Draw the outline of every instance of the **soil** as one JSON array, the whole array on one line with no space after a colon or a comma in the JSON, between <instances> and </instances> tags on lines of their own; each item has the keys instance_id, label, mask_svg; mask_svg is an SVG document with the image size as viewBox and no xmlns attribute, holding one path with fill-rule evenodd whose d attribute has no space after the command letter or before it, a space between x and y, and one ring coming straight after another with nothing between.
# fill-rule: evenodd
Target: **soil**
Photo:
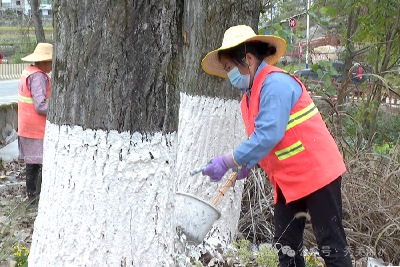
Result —
<instances>
[{"instance_id":1,"label":"soil","mask_svg":"<svg viewBox=\"0 0 400 267\"><path fill-rule=\"evenodd\" d=\"M27 195L26 197L25 174L25 164L16 161L10 162L2 162L0 161L0 267L9 266L9 262L13 257L12 247L20 243L24 247L30 248L32 238L34 222L37 215L37 209L34 205L29 205Z\"/></svg>"}]
</instances>

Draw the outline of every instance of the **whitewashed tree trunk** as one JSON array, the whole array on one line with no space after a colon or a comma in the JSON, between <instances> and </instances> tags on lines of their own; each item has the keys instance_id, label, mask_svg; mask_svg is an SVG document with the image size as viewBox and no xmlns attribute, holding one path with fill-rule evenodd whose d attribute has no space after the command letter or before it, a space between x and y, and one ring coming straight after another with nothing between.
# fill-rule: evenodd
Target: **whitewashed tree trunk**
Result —
<instances>
[{"instance_id":1,"label":"whitewashed tree trunk","mask_svg":"<svg viewBox=\"0 0 400 267\"><path fill-rule=\"evenodd\" d=\"M96 130L84 130L79 126L60 126L47 122L46 132L42 190L29 261L29 266L94 266L173 266L173 238L174 234L172 212L174 183L171 177L171 163L175 156L173 146L176 134L164 135L157 133L143 140L142 134L136 133Z\"/></svg>"},{"instance_id":2,"label":"whitewashed tree trunk","mask_svg":"<svg viewBox=\"0 0 400 267\"><path fill-rule=\"evenodd\" d=\"M209 177L201 174L190 176L189 172L197 168L205 166L208 161L214 157L218 156L233 150L247 137L244 129L240 111L240 103L236 100L227 100L202 96L191 96L181 93L181 99L179 121L178 144L176 170L178 174L177 191L192 194L205 201L210 203L213 198L232 172L230 170L219 183L215 183L210 181ZM238 222L240 213L243 185L243 181L239 181L228 192L223 198L217 208L221 213L221 218L215 223L213 228L208 234L206 242L214 244L218 243L224 247L233 241L237 232Z\"/></svg>"},{"instance_id":3,"label":"whitewashed tree trunk","mask_svg":"<svg viewBox=\"0 0 400 267\"><path fill-rule=\"evenodd\" d=\"M210 202L231 173L229 171L220 183L211 183L209 177L205 177L200 174L190 177L189 172L195 168L202 167L211 159L231 151L237 147L246 137L240 109L241 92L230 84L229 80L216 77L205 73L200 64L205 55L209 52L221 46L224 33L230 26L241 24L251 25L256 32L257 30L260 2L259 0L239 1L185 1L183 19L184 42L182 66L179 76L179 83L181 94L179 115L178 140L176 171L178 179L177 186L178 191L195 195L204 201ZM217 221L207 237L206 243L218 244L223 247L235 240L240 212L243 186L243 181L239 181L234 188L225 195L217 208L221 211L221 218Z\"/></svg>"}]
</instances>

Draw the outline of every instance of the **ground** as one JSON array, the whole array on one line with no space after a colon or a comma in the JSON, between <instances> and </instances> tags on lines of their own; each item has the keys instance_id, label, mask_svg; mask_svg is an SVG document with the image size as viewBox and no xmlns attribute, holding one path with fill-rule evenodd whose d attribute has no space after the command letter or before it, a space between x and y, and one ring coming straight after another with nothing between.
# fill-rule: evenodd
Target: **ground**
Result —
<instances>
[{"instance_id":1,"label":"ground","mask_svg":"<svg viewBox=\"0 0 400 267\"><path fill-rule=\"evenodd\" d=\"M30 248L32 237L34 222L37 215L37 208L27 205L27 200L25 182L25 164L13 161L11 162L1 162L0 167L0 242L0 267L10 266L7 264L12 258L12 247L18 244L22 244L22 246Z\"/></svg>"}]
</instances>

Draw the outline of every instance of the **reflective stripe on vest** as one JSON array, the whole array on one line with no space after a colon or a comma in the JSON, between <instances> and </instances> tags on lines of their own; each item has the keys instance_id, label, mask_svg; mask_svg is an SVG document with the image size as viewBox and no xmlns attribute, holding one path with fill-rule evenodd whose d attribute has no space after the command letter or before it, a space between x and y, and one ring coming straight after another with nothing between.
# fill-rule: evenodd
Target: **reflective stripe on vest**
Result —
<instances>
[{"instance_id":1,"label":"reflective stripe on vest","mask_svg":"<svg viewBox=\"0 0 400 267\"><path fill-rule=\"evenodd\" d=\"M303 109L291 115L290 116L286 130L288 130L293 127L305 121L313 116L318 113L318 110L313 101L310 105Z\"/></svg>"},{"instance_id":2,"label":"reflective stripe on vest","mask_svg":"<svg viewBox=\"0 0 400 267\"><path fill-rule=\"evenodd\" d=\"M32 97L26 97L22 96L19 94L18 96L18 100L25 103L32 104L34 103L34 101ZM46 102L49 102L49 100L47 97Z\"/></svg>"},{"instance_id":3,"label":"reflective stripe on vest","mask_svg":"<svg viewBox=\"0 0 400 267\"><path fill-rule=\"evenodd\" d=\"M29 71L25 69L25 70L22 71L22 75L28 77L31 75L31 71L30 73Z\"/></svg>"},{"instance_id":4,"label":"reflective stripe on vest","mask_svg":"<svg viewBox=\"0 0 400 267\"><path fill-rule=\"evenodd\" d=\"M284 149L277 151L275 151L275 153L279 160L283 160L292 156L293 156L302 151L305 150L305 149L301 141L299 141L294 144Z\"/></svg>"}]
</instances>

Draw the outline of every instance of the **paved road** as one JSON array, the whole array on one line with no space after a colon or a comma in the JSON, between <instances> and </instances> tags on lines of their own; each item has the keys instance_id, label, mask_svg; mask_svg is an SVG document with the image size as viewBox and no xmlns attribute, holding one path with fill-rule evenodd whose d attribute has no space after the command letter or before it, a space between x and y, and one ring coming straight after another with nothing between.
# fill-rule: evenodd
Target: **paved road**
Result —
<instances>
[{"instance_id":1,"label":"paved road","mask_svg":"<svg viewBox=\"0 0 400 267\"><path fill-rule=\"evenodd\" d=\"M19 80L9 80L7 81L0 81L0 98L4 96L18 95L18 90Z\"/></svg>"},{"instance_id":2,"label":"paved road","mask_svg":"<svg viewBox=\"0 0 400 267\"><path fill-rule=\"evenodd\" d=\"M9 80L7 81L0 81L0 106L4 104L8 104L9 103L18 101L18 90L19 80Z\"/></svg>"}]
</instances>

